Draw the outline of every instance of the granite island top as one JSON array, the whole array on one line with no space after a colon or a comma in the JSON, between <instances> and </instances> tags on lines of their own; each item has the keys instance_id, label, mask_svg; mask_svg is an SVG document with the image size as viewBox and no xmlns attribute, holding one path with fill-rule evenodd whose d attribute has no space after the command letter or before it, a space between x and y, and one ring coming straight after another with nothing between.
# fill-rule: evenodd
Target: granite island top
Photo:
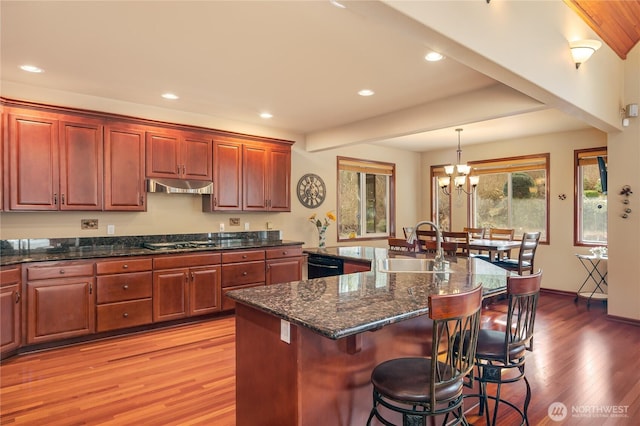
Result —
<instances>
[{"instance_id":1,"label":"granite island top","mask_svg":"<svg viewBox=\"0 0 640 426\"><path fill-rule=\"evenodd\" d=\"M304 250L308 253L315 252L328 256L371 261L372 271L365 272L229 291L225 295L239 302L300 326L306 327L330 339L338 339L363 332L375 330L389 324L426 314L428 310L428 297L432 294L453 294L469 291L480 285L484 286L483 294L487 296L505 291L507 278L512 273L481 259L448 257L450 273L390 273L379 271L377 265L379 260L391 257L433 257L425 254L399 254L381 248L361 247L336 247L319 250Z\"/></svg>"},{"instance_id":2,"label":"granite island top","mask_svg":"<svg viewBox=\"0 0 640 426\"><path fill-rule=\"evenodd\" d=\"M80 238L29 239L11 240L0 240L0 266L32 262L93 259L102 258L194 253L244 249L254 249L295 245L302 245L304 242L297 241L281 240L279 231L257 231L253 232L222 233L214 234L179 234L140 236ZM153 242L200 241L211 240L216 244L212 246L154 250L144 247L144 243Z\"/></svg>"}]
</instances>

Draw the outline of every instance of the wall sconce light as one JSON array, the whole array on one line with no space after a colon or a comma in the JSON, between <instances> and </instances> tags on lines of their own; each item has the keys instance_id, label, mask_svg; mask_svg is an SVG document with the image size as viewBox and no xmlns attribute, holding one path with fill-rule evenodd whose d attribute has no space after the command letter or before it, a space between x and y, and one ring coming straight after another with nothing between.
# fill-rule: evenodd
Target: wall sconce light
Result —
<instances>
[{"instance_id":1,"label":"wall sconce light","mask_svg":"<svg viewBox=\"0 0 640 426\"><path fill-rule=\"evenodd\" d=\"M569 43L570 48L573 59L577 70L581 64L587 61L593 54L596 51L601 47L602 43L596 40L577 40Z\"/></svg>"}]
</instances>

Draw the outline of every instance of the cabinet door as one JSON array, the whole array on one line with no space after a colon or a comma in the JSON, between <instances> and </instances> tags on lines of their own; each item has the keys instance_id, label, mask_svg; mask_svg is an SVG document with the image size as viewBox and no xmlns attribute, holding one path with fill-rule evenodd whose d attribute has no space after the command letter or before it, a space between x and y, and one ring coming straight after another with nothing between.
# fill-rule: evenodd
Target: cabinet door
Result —
<instances>
[{"instance_id":1,"label":"cabinet door","mask_svg":"<svg viewBox=\"0 0 640 426\"><path fill-rule=\"evenodd\" d=\"M0 288L0 353L5 353L18 348L20 345L21 336L20 331L21 306L20 289L18 284L6 286Z\"/></svg>"},{"instance_id":2,"label":"cabinet door","mask_svg":"<svg viewBox=\"0 0 640 426\"><path fill-rule=\"evenodd\" d=\"M58 120L49 116L30 116L9 114L9 143L10 175L9 179L10 205L10 210L58 210L59 165L58 150Z\"/></svg>"},{"instance_id":3,"label":"cabinet door","mask_svg":"<svg viewBox=\"0 0 640 426\"><path fill-rule=\"evenodd\" d=\"M181 151L182 165L182 178L186 179L201 180L211 181L212 177L213 162L212 157L213 151L211 138L205 135L189 134L185 134L182 140Z\"/></svg>"},{"instance_id":4,"label":"cabinet door","mask_svg":"<svg viewBox=\"0 0 640 426\"><path fill-rule=\"evenodd\" d=\"M238 142L222 140L216 140L214 143L214 169L215 173L214 182L215 193L210 197L208 197L209 205L205 206L205 210L215 211L234 210L242 210L242 144Z\"/></svg>"},{"instance_id":5,"label":"cabinet door","mask_svg":"<svg viewBox=\"0 0 640 426\"><path fill-rule=\"evenodd\" d=\"M153 272L153 321L156 322L177 319L186 317L188 312L188 269L184 269L162 270Z\"/></svg>"},{"instance_id":6,"label":"cabinet door","mask_svg":"<svg viewBox=\"0 0 640 426\"><path fill-rule=\"evenodd\" d=\"M146 211L146 197L144 177L144 130L140 128L116 125L108 125L105 129L105 201L104 209L116 211Z\"/></svg>"},{"instance_id":7,"label":"cabinet door","mask_svg":"<svg viewBox=\"0 0 640 426\"><path fill-rule=\"evenodd\" d=\"M274 260L266 260L266 285L296 281L300 281L302 278L302 268L304 257L293 257L289 258L285 258Z\"/></svg>"},{"instance_id":8,"label":"cabinet door","mask_svg":"<svg viewBox=\"0 0 640 426\"><path fill-rule=\"evenodd\" d=\"M273 211L291 211L291 185L290 181L291 169L291 148L285 148L281 149L278 148L270 150L269 157L269 185L268 210Z\"/></svg>"},{"instance_id":9,"label":"cabinet door","mask_svg":"<svg viewBox=\"0 0 640 426\"><path fill-rule=\"evenodd\" d=\"M220 278L221 276L219 267L202 267L200 268L191 268L189 272L190 276L189 307L189 315L200 315L220 311Z\"/></svg>"},{"instance_id":10,"label":"cabinet door","mask_svg":"<svg viewBox=\"0 0 640 426\"><path fill-rule=\"evenodd\" d=\"M257 211L262 211L266 210L267 204L266 205L268 191L267 190L268 181L267 176L267 149L262 146L253 146L245 145L243 151L243 210L248 211L254 210Z\"/></svg>"},{"instance_id":11,"label":"cabinet door","mask_svg":"<svg viewBox=\"0 0 640 426\"><path fill-rule=\"evenodd\" d=\"M94 277L76 277L65 279L52 279L27 282L27 309L28 313L27 326L27 343L31 344L74 337L94 333L95 312L94 293L93 295Z\"/></svg>"},{"instance_id":12,"label":"cabinet door","mask_svg":"<svg viewBox=\"0 0 640 426\"><path fill-rule=\"evenodd\" d=\"M103 176L103 126L101 122L76 120L72 121L62 120L60 124L60 134L59 139L60 151L60 210L102 210Z\"/></svg>"},{"instance_id":13,"label":"cabinet door","mask_svg":"<svg viewBox=\"0 0 640 426\"><path fill-rule=\"evenodd\" d=\"M180 154L180 141L178 135L174 133L164 133L148 132L146 136L146 177L169 178L178 179L182 172L179 158Z\"/></svg>"}]
</instances>

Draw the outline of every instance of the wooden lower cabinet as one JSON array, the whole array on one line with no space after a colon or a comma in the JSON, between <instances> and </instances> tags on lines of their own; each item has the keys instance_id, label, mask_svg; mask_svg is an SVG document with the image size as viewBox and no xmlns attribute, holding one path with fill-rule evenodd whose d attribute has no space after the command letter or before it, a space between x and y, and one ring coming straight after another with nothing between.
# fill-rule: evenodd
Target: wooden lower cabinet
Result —
<instances>
[{"instance_id":1,"label":"wooden lower cabinet","mask_svg":"<svg viewBox=\"0 0 640 426\"><path fill-rule=\"evenodd\" d=\"M230 310L235 308L235 302L224 295L227 291L264 285L266 276L265 271L265 250L245 250L241 251L222 253L222 278L221 282L222 290L222 311Z\"/></svg>"},{"instance_id":2,"label":"wooden lower cabinet","mask_svg":"<svg viewBox=\"0 0 640 426\"><path fill-rule=\"evenodd\" d=\"M96 264L97 283L96 306L96 331L101 332L143 325L152 323L152 258L107 261L101 261Z\"/></svg>"},{"instance_id":3,"label":"wooden lower cabinet","mask_svg":"<svg viewBox=\"0 0 640 426\"><path fill-rule=\"evenodd\" d=\"M221 298L220 289L220 254L202 254L198 255L166 256L154 258L153 287L153 321L156 322L177 319L220 311L220 302Z\"/></svg>"},{"instance_id":4,"label":"wooden lower cabinet","mask_svg":"<svg viewBox=\"0 0 640 426\"><path fill-rule=\"evenodd\" d=\"M266 249L265 253L266 257L266 274L265 279L266 285L289 282L294 281L298 281L302 279L302 271L304 260L301 246Z\"/></svg>"},{"instance_id":5,"label":"wooden lower cabinet","mask_svg":"<svg viewBox=\"0 0 640 426\"><path fill-rule=\"evenodd\" d=\"M27 315L27 328L26 344L33 344L75 337L95 333L95 325L94 262L47 262L45 263L26 267Z\"/></svg>"},{"instance_id":6,"label":"wooden lower cabinet","mask_svg":"<svg viewBox=\"0 0 640 426\"><path fill-rule=\"evenodd\" d=\"M3 267L0 271L0 353L1 356L17 349L21 346L21 309L22 301L20 285L21 283L21 265L16 266L9 266Z\"/></svg>"}]
</instances>

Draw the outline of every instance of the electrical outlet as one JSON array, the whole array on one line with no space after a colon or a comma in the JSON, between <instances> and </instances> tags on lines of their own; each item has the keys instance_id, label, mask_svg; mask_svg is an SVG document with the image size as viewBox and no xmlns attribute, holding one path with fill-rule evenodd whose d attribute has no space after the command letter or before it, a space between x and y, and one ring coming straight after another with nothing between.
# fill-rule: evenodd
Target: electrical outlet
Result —
<instances>
[{"instance_id":1,"label":"electrical outlet","mask_svg":"<svg viewBox=\"0 0 640 426\"><path fill-rule=\"evenodd\" d=\"M224 223L220 223L219 226L219 230L220 232L224 232L225 228L225 227Z\"/></svg>"},{"instance_id":2,"label":"electrical outlet","mask_svg":"<svg viewBox=\"0 0 640 426\"><path fill-rule=\"evenodd\" d=\"M98 229L98 219L81 219L81 229Z\"/></svg>"},{"instance_id":3,"label":"electrical outlet","mask_svg":"<svg viewBox=\"0 0 640 426\"><path fill-rule=\"evenodd\" d=\"M107 225L107 234L110 235L114 235L115 233L115 225Z\"/></svg>"},{"instance_id":4,"label":"electrical outlet","mask_svg":"<svg viewBox=\"0 0 640 426\"><path fill-rule=\"evenodd\" d=\"M245 222L244 225L244 229L245 231L249 231L250 229L250 224L249 222Z\"/></svg>"},{"instance_id":5,"label":"electrical outlet","mask_svg":"<svg viewBox=\"0 0 640 426\"><path fill-rule=\"evenodd\" d=\"M290 330L290 324L287 320L281 319L281 335L280 337L283 342L290 344L291 339Z\"/></svg>"},{"instance_id":6,"label":"electrical outlet","mask_svg":"<svg viewBox=\"0 0 640 426\"><path fill-rule=\"evenodd\" d=\"M240 218L230 218L229 221L229 225L232 226L240 226Z\"/></svg>"}]
</instances>

